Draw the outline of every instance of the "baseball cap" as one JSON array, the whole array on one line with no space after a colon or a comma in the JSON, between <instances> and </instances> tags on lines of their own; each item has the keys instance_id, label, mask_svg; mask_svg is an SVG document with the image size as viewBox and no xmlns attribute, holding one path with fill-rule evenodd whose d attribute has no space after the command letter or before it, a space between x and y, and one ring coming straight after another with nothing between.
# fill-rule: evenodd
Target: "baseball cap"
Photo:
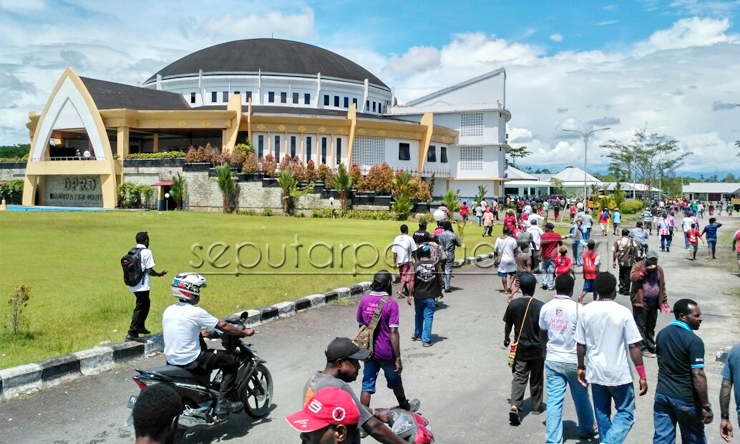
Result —
<instances>
[{"instance_id":1,"label":"baseball cap","mask_svg":"<svg viewBox=\"0 0 740 444\"><path fill-rule=\"evenodd\" d=\"M287 422L298 432L312 432L321 429L330 425L354 425L358 424L360 417L359 410L351 395L343 389L336 387L327 387L319 390L314 395L305 405L302 410L290 415L286 418Z\"/></svg>"},{"instance_id":2,"label":"baseball cap","mask_svg":"<svg viewBox=\"0 0 740 444\"><path fill-rule=\"evenodd\" d=\"M362 349L352 342L349 338L343 337L338 337L330 342L325 351L327 362L333 362L342 359L352 359L363 360L368 359L371 353L370 350Z\"/></svg>"}]
</instances>

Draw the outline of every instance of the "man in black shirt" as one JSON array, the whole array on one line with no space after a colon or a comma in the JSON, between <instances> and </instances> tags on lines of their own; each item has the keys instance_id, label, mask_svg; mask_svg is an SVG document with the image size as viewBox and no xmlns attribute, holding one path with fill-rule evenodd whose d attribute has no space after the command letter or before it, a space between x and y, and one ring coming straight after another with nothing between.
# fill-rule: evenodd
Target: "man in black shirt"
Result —
<instances>
[{"instance_id":1,"label":"man in black shirt","mask_svg":"<svg viewBox=\"0 0 740 444\"><path fill-rule=\"evenodd\" d=\"M504 346L508 347L510 343L510 335L513 325L515 340L517 344L516 357L512 370L513 376L511 394L511 406L509 414L510 424L515 426L520 424L519 414L522 408L524 394L527 382L529 379L532 408L532 414L541 414L543 389L544 358L543 345L540 339L539 317L543 302L534 298L537 281L534 275L530 273L522 273L518 279L523 296L512 301L508 306L503 318L505 323L504 334Z\"/></svg>"},{"instance_id":2,"label":"man in black shirt","mask_svg":"<svg viewBox=\"0 0 740 444\"><path fill-rule=\"evenodd\" d=\"M415 308L415 328L412 340L416 341L421 339L423 347L429 347L432 345L431 340L431 335L433 320L435 309L435 298L441 297L443 285L442 274L439 263L431 259L431 249L429 245L425 245L417 249L420 260L415 266L415 273L409 284L409 295L407 299L408 306L412 304L412 294Z\"/></svg>"},{"instance_id":3,"label":"man in black shirt","mask_svg":"<svg viewBox=\"0 0 740 444\"><path fill-rule=\"evenodd\" d=\"M698 330L702 321L701 311L696 302L689 299L681 299L675 303L673 310L676 319L668 326L659 332L656 340L657 358L659 369L654 408L654 443L676 443L676 422L679 426L683 443L707 443L703 425L712 423L713 415L708 398L706 377L704 371L704 343L693 331Z\"/></svg>"},{"instance_id":4,"label":"man in black shirt","mask_svg":"<svg viewBox=\"0 0 740 444\"><path fill-rule=\"evenodd\" d=\"M419 220L419 229L413 233L412 237L417 246L431 241L435 241L435 236L427 231L427 221L423 220Z\"/></svg>"}]
</instances>

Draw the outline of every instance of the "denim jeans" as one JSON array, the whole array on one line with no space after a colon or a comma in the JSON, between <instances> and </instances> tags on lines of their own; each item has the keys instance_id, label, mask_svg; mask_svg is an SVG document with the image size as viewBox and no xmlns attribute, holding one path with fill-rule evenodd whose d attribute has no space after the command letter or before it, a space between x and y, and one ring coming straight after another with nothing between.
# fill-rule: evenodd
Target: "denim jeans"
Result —
<instances>
[{"instance_id":1,"label":"denim jeans","mask_svg":"<svg viewBox=\"0 0 740 444\"><path fill-rule=\"evenodd\" d=\"M482 226L482 216L476 216L477 218L477 222L479 227Z\"/></svg>"},{"instance_id":2,"label":"denim jeans","mask_svg":"<svg viewBox=\"0 0 740 444\"><path fill-rule=\"evenodd\" d=\"M543 258L541 266L543 275L542 278L542 285L547 287L548 290L554 290L554 269L555 271L554 263L554 259L548 258Z\"/></svg>"},{"instance_id":3,"label":"denim jeans","mask_svg":"<svg viewBox=\"0 0 740 444\"><path fill-rule=\"evenodd\" d=\"M676 423L678 423L681 433L681 440L682 444L706 444L707 442L701 415L701 410L693 403L688 403L682 400L665 395L660 393L656 393L653 413L654 417L654 425L655 431L653 441L654 444L672 444L676 442Z\"/></svg>"},{"instance_id":4,"label":"denim jeans","mask_svg":"<svg viewBox=\"0 0 740 444\"><path fill-rule=\"evenodd\" d=\"M634 390L632 383L616 386L605 386L593 383L591 384L595 415L599 430L600 439L602 444L619 444L623 443L634 422L635 399ZM613 398L616 412L613 418L611 418L611 406Z\"/></svg>"},{"instance_id":5,"label":"denim jeans","mask_svg":"<svg viewBox=\"0 0 740 444\"><path fill-rule=\"evenodd\" d=\"M571 396L574 403L578 420L579 434L584 435L594 431L594 414L587 388L582 386L577 379L577 365L566 363L550 361L545 361L547 400L547 414L545 444L563 444L563 402L565 397L566 385L570 387Z\"/></svg>"},{"instance_id":6,"label":"denim jeans","mask_svg":"<svg viewBox=\"0 0 740 444\"><path fill-rule=\"evenodd\" d=\"M434 312L435 312L435 298L414 298L415 312L415 325L414 336L420 337L423 343L431 343L431 336Z\"/></svg>"},{"instance_id":7,"label":"denim jeans","mask_svg":"<svg viewBox=\"0 0 740 444\"><path fill-rule=\"evenodd\" d=\"M583 242L580 240L577 241L575 239L572 244L572 246L574 258L576 265L578 265L582 266L583 264L582 256L583 254Z\"/></svg>"},{"instance_id":8,"label":"denim jeans","mask_svg":"<svg viewBox=\"0 0 740 444\"><path fill-rule=\"evenodd\" d=\"M451 276L454 266L454 253L450 255L450 252L446 252L449 256L444 264L444 289L449 291L451 287Z\"/></svg>"}]
</instances>

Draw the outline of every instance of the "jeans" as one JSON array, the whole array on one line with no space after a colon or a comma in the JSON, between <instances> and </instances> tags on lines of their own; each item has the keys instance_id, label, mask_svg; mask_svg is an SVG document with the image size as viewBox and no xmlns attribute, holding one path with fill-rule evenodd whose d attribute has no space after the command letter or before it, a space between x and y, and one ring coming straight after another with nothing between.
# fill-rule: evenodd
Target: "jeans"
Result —
<instances>
[{"instance_id":1,"label":"jeans","mask_svg":"<svg viewBox=\"0 0 740 444\"><path fill-rule=\"evenodd\" d=\"M583 264L582 256L583 254L583 242L580 240L574 240L572 244L573 254L576 265L582 266Z\"/></svg>"},{"instance_id":2,"label":"jeans","mask_svg":"<svg viewBox=\"0 0 740 444\"><path fill-rule=\"evenodd\" d=\"M602 444L622 444L634 423L635 397L632 383L616 386L604 386L597 384L591 383L595 415L599 430L600 439ZM613 418L611 418L611 404L613 398L616 412Z\"/></svg>"},{"instance_id":3,"label":"jeans","mask_svg":"<svg viewBox=\"0 0 740 444\"><path fill-rule=\"evenodd\" d=\"M707 238L707 245L710 252L715 253L716 249L717 239L711 239Z\"/></svg>"},{"instance_id":4,"label":"jeans","mask_svg":"<svg viewBox=\"0 0 740 444\"><path fill-rule=\"evenodd\" d=\"M434 312L435 312L435 298L414 298L415 314L415 324L414 337L420 337L424 344L431 343L431 336Z\"/></svg>"},{"instance_id":5,"label":"jeans","mask_svg":"<svg viewBox=\"0 0 740 444\"><path fill-rule=\"evenodd\" d=\"M670 235L661 235L660 243L661 249L661 251L665 251L666 248L670 248Z\"/></svg>"},{"instance_id":6,"label":"jeans","mask_svg":"<svg viewBox=\"0 0 740 444\"><path fill-rule=\"evenodd\" d=\"M689 249L689 243L688 234L687 236L684 232L685 248L688 249Z\"/></svg>"},{"instance_id":7,"label":"jeans","mask_svg":"<svg viewBox=\"0 0 740 444\"><path fill-rule=\"evenodd\" d=\"M548 290L554 290L554 269L555 271L554 263L554 259L550 258L543 258L541 266L543 275L542 278L542 285L547 287Z\"/></svg>"},{"instance_id":8,"label":"jeans","mask_svg":"<svg viewBox=\"0 0 740 444\"><path fill-rule=\"evenodd\" d=\"M150 310L150 290L141 291L135 292L136 302L132 317L132 320L128 331L128 335L134 337L138 337L139 333L145 329L145 323Z\"/></svg>"},{"instance_id":9,"label":"jeans","mask_svg":"<svg viewBox=\"0 0 740 444\"><path fill-rule=\"evenodd\" d=\"M682 444L706 444L707 441L702 420L701 411L695 403L688 403L682 400L665 395L660 393L656 393L653 412L654 418L654 427L655 431L653 441L654 444L672 444L676 443L676 423L678 423L681 433L681 440Z\"/></svg>"},{"instance_id":10,"label":"jeans","mask_svg":"<svg viewBox=\"0 0 740 444\"><path fill-rule=\"evenodd\" d=\"M451 287L450 285L451 277L454 265L454 252L447 252L448 256L444 264L444 290L449 291Z\"/></svg>"},{"instance_id":11,"label":"jeans","mask_svg":"<svg viewBox=\"0 0 740 444\"><path fill-rule=\"evenodd\" d=\"M482 226L482 216L476 216L477 218L477 222L479 227Z\"/></svg>"},{"instance_id":12,"label":"jeans","mask_svg":"<svg viewBox=\"0 0 740 444\"><path fill-rule=\"evenodd\" d=\"M582 386L577 379L577 365L568 363L545 361L546 374L547 406L546 435L545 444L563 444L563 403L565 396L566 386L570 386L570 391L575 407L578 420L579 434L584 435L593 432L594 414L587 388Z\"/></svg>"},{"instance_id":13,"label":"jeans","mask_svg":"<svg viewBox=\"0 0 740 444\"><path fill-rule=\"evenodd\" d=\"M582 240L586 240L586 241L590 239L590 236L592 228L591 227L587 227L586 230L586 234L585 232L584 239Z\"/></svg>"},{"instance_id":14,"label":"jeans","mask_svg":"<svg viewBox=\"0 0 740 444\"><path fill-rule=\"evenodd\" d=\"M537 412L541 411L543 394L543 372L544 362L542 359L530 360L532 361L515 360L514 366L512 370L513 377L511 391L511 405L516 406L520 411L522 408L524 395L527 383L529 381L532 411Z\"/></svg>"},{"instance_id":15,"label":"jeans","mask_svg":"<svg viewBox=\"0 0 740 444\"><path fill-rule=\"evenodd\" d=\"M395 369L395 362L393 359L389 360L379 360L372 358L364 361L362 387L362 392L374 394L376 391L376 383L380 370L382 369L386 379L388 389L394 390L403 387L401 376Z\"/></svg>"},{"instance_id":16,"label":"jeans","mask_svg":"<svg viewBox=\"0 0 740 444\"><path fill-rule=\"evenodd\" d=\"M643 307L639 307L633 306L633 317L643 340L640 342L640 347L643 352L647 352L656 353L655 333L655 329L657 321L659 308L657 300L650 302L646 300L644 303Z\"/></svg>"}]
</instances>

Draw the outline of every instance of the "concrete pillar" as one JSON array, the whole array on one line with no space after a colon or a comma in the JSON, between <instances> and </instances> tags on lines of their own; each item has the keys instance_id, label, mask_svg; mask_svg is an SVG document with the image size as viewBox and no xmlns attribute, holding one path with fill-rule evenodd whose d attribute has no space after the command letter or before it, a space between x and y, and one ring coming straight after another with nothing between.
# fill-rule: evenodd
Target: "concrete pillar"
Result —
<instances>
[{"instance_id":1,"label":"concrete pillar","mask_svg":"<svg viewBox=\"0 0 740 444\"><path fill-rule=\"evenodd\" d=\"M153 136L153 152L159 152L159 135L158 133L154 133Z\"/></svg>"}]
</instances>

